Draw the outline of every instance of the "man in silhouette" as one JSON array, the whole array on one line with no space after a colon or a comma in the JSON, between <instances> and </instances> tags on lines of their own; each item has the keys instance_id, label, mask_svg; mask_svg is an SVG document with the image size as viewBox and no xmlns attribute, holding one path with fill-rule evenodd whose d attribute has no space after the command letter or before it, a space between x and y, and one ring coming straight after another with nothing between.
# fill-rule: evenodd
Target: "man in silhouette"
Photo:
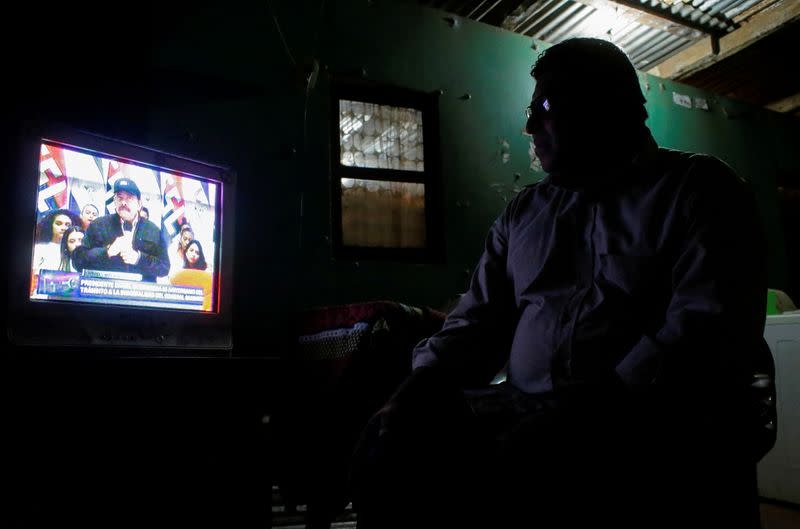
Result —
<instances>
[{"instance_id":1,"label":"man in silhouette","mask_svg":"<svg viewBox=\"0 0 800 529\"><path fill-rule=\"evenodd\" d=\"M589 527L606 522L616 527L751 527L758 522L752 440L756 421L748 398L756 353L762 351L766 288L763 262L764 246L758 217L749 190L727 165L711 156L658 148L645 124L647 113L635 70L622 50L605 41L573 38L543 52L531 73L536 82L525 125L547 178L522 190L494 222L469 287L438 333L418 344L413 353L413 373L366 427L353 460L354 506L359 510L359 527ZM504 365L506 382L489 385Z\"/></svg>"},{"instance_id":2,"label":"man in silhouette","mask_svg":"<svg viewBox=\"0 0 800 529\"><path fill-rule=\"evenodd\" d=\"M114 203L116 210L114 214L102 216L92 222L86 232L82 246L75 251L74 258L75 265L78 270L90 269L95 270L124 272L141 275L141 280L154 282L157 277L166 276L169 270L169 261L166 244L161 235L160 229L152 222L140 217L141 201L141 193L135 182L127 178L120 178L114 184Z\"/></svg>"}]
</instances>

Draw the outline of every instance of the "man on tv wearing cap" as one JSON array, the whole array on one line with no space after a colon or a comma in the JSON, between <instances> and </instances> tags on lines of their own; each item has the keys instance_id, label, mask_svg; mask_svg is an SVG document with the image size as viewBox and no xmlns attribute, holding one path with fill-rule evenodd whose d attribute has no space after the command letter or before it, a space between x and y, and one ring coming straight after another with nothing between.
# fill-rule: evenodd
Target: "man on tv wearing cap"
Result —
<instances>
[{"instance_id":1,"label":"man on tv wearing cap","mask_svg":"<svg viewBox=\"0 0 800 529\"><path fill-rule=\"evenodd\" d=\"M114 202L116 213L99 217L91 223L86 233L82 246L75 251L74 258L76 268L81 271L85 269L124 272L140 274L145 281L155 281L157 277L166 276L169 270L169 262L166 244L161 235L161 231L153 222L140 217L141 203L141 193L135 182L126 178L120 178L114 184Z\"/></svg>"}]
</instances>

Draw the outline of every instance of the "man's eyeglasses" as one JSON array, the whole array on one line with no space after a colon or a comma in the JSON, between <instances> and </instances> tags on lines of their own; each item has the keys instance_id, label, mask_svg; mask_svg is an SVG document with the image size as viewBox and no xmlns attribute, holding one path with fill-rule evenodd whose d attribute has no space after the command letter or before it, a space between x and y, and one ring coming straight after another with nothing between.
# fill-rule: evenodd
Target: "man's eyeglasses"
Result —
<instances>
[{"instance_id":1,"label":"man's eyeglasses","mask_svg":"<svg viewBox=\"0 0 800 529\"><path fill-rule=\"evenodd\" d=\"M541 96L534 99L529 106L525 109L526 119L525 133L529 135L533 134L538 122L549 115L551 111L551 105L549 99L543 96Z\"/></svg>"},{"instance_id":2,"label":"man's eyeglasses","mask_svg":"<svg viewBox=\"0 0 800 529\"><path fill-rule=\"evenodd\" d=\"M551 109L551 105L547 97L542 96L533 100L530 106L525 109L526 117L529 121L533 117L538 117L540 118L545 116L549 113Z\"/></svg>"}]
</instances>

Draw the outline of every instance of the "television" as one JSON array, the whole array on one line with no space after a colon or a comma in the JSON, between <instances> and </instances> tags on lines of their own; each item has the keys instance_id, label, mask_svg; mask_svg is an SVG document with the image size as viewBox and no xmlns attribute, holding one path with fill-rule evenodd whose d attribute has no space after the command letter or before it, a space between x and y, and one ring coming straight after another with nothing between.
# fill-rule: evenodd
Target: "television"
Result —
<instances>
[{"instance_id":1,"label":"television","mask_svg":"<svg viewBox=\"0 0 800 529\"><path fill-rule=\"evenodd\" d=\"M235 172L229 168L67 126L27 125L21 134L21 157L14 179L12 269L10 274L8 332L9 342L21 346L38 346L50 349L68 347L126 355L206 356L230 355L232 348L232 302Z\"/></svg>"}]
</instances>

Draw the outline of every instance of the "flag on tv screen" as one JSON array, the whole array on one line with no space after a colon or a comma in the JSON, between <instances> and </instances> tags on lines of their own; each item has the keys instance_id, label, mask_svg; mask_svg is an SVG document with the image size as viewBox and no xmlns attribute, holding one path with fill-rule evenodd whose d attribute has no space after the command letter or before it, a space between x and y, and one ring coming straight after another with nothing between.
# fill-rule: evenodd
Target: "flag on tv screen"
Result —
<instances>
[{"instance_id":1,"label":"flag on tv screen","mask_svg":"<svg viewBox=\"0 0 800 529\"><path fill-rule=\"evenodd\" d=\"M104 172L106 176L106 187L105 202L106 212L110 214L116 213L115 206L113 202L114 193L113 192L113 186L115 181L123 176L121 164L115 160L103 160L103 165L107 166Z\"/></svg>"},{"instance_id":2,"label":"flag on tv screen","mask_svg":"<svg viewBox=\"0 0 800 529\"><path fill-rule=\"evenodd\" d=\"M162 195L163 199L162 222L163 226L161 230L165 230L165 234L169 240L180 231L180 226L185 222L185 203L182 192L182 177L167 173L162 171L161 176Z\"/></svg>"},{"instance_id":3,"label":"flag on tv screen","mask_svg":"<svg viewBox=\"0 0 800 529\"><path fill-rule=\"evenodd\" d=\"M61 149L42 144L40 152L40 173L38 193L38 209L41 214L52 209L61 209L66 207L68 199L68 181L64 165L63 155Z\"/></svg>"}]
</instances>

